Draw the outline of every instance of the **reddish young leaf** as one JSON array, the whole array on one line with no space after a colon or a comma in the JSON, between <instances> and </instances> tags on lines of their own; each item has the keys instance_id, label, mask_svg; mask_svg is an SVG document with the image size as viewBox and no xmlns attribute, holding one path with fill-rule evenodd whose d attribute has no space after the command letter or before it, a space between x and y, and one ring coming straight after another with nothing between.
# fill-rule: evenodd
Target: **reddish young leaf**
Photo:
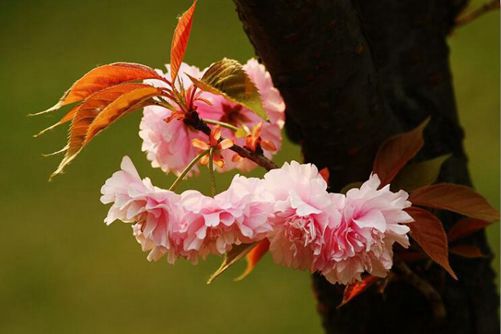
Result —
<instances>
[{"instance_id":1,"label":"reddish young leaf","mask_svg":"<svg viewBox=\"0 0 501 334\"><path fill-rule=\"evenodd\" d=\"M247 277L253 270L257 264L261 259L267 252L270 244L268 239L264 239L258 243L246 256L247 265L245 270L240 276L235 279L235 281L240 281Z\"/></svg>"},{"instance_id":2,"label":"reddish young leaf","mask_svg":"<svg viewBox=\"0 0 501 334\"><path fill-rule=\"evenodd\" d=\"M450 266L448 256L448 242L446 233L441 222L438 218L428 211L417 207L411 207L405 210L411 215L414 220L414 222L409 223L410 230L410 235L429 257L438 264L442 266L454 279L458 279Z\"/></svg>"},{"instance_id":3,"label":"reddish young leaf","mask_svg":"<svg viewBox=\"0 0 501 334\"><path fill-rule=\"evenodd\" d=\"M156 87L145 85L145 86L126 93L122 95L103 109L95 118L89 126L86 135L84 145L88 144L92 138L119 118L128 112L136 110L144 106L144 102L153 97L161 95L162 91Z\"/></svg>"},{"instance_id":4,"label":"reddish young leaf","mask_svg":"<svg viewBox=\"0 0 501 334\"><path fill-rule=\"evenodd\" d=\"M452 226L448 232L448 236L449 242L452 242L472 234L487 227L491 223L486 221L477 219L469 218L465 218L460 220Z\"/></svg>"},{"instance_id":5,"label":"reddish young leaf","mask_svg":"<svg viewBox=\"0 0 501 334\"><path fill-rule=\"evenodd\" d=\"M108 87L131 81L141 81L147 79L157 79L162 80L164 79L151 68L142 64L119 62L121 63L114 63L97 67L88 72L71 86L54 106L46 110L32 115L37 115L57 110L63 106L83 100L92 94Z\"/></svg>"},{"instance_id":6,"label":"reddish young leaf","mask_svg":"<svg viewBox=\"0 0 501 334\"><path fill-rule=\"evenodd\" d=\"M327 183L329 182L330 174L329 168L327 167L325 167L319 171L319 173L322 177Z\"/></svg>"},{"instance_id":7,"label":"reddish young leaf","mask_svg":"<svg viewBox=\"0 0 501 334\"><path fill-rule=\"evenodd\" d=\"M186 50L192 26L193 16L196 6L196 0L195 0L190 8L182 14L178 21L177 25L174 32L171 44L170 65L172 82L174 83L176 78Z\"/></svg>"},{"instance_id":8,"label":"reddish young leaf","mask_svg":"<svg viewBox=\"0 0 501 334\"><path fill-rule=\"evenodd\" d=\"M445 183L441 183L419 188L412 192L409 199L413 204L423 206L439 209L443 209L451 211L470 217L491 222L499 220L499 211L494 208L487 202L485 198L473 190L472 188L460 185Z\"/></svg>"},{"instance_id":9,"label":"reddish young leaf","mask_svg":"<svg viewBox=\"0 0 501 334\"><path fill-rule=\"evenodd\" d=\"M34 137L37 137L55 128L60 125L64 124L72 120L77 111L79 107L80 106L75 106L65 115L57 122L54 124L36 134Z\"/></svg>"},{"instance_id":10,"label":"reddish young leaf","mask_svg":"<svg viewBox=\"0 0 501 334\"><path fill-rule=\"evenodd\" d=\"M424 143L423 135L423 131L429 122L430 118L428 118L413 130L391 137L384 142L379 149L376 155L373 166L373 170L379 177L381 181L381 187L391 182L399 172L417 153L422 147Z\"/></svg>"},{"instance_id":11,"label":"reddish young leaf","mask_svg":"<svg viewBox=\"0 0 501 334\"><path fill-rule=\"evenodd\" d=\"M336 307L339 308L346 304L354 298L366 290L375 283L382 278L370 275L364 278L360 281L350 284L346 286L343 295L343 299L341 303Z\"/></svg>"},{"instance_id":12,"label":"reddish young leaf","mask_svg":"<svg viewBox=\"0 0 501 334\"><path fill-rule=\"evenodd\" d=\"M457 245L455 246L450 248L450 253L464 257L469 258L475 258L484 257L484 255L478 247L473 245Z\"/></svg>"},{"instance_id":13,"label":"reddish young leaf","mask_svg":"<svg viewBox=\"0 0 501 334\"><path fill-rule=\"evenodd\" d=\"M252 243L250 244L242 244L234 246L229 252L225 254L223 261L220 266L208 279L207 284L211 284L213 281L230 267L244 257L257 243Z\"/></svg>"},{"instance_id":14,"label":"reddish young leaf","mask_svg":"<svg viewBox=\"0 0 501 334\"><path fill-rule=\"evenodd\" d=\"M148 85L130 83L109 87L93 94L86 99L82 104L78 106L72 121L69 131L68 143L65 156L54 173L50 176L52 177L62 172L65 166L71 162L92 137L87 140L89 128L95 119L100 113L104 112L108 115L113 110L119 113L122 113L137 105L138 100L141 100L140 96L145 97L151 97L154 91L159 96L159 89ZM98 124L102 125L104 121L102 117ZM94 135L98 132L94 130Z\"/></svg>"}]
</instances>

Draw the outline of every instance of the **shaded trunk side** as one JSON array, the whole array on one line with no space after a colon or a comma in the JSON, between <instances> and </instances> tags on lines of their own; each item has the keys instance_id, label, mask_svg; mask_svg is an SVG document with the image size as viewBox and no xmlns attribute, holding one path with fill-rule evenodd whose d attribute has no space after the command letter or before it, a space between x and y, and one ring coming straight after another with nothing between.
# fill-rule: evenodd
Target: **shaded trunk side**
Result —
<instances>
[{"instance_id":1,"label":"shaded trunk side","mask_svg":"<svg viewBox=\"0 0 501 334\"><path fill-rule=\"evenodd\" d=\"M467 161L462 144L463 133L458 121L448 61L447 35L459 10L465 5L465 0L380 0L376 1L282 0L234 0L244 28L258 55L269 70L287 105L286 130L292 140L301 144L305 160L314 163L320 168L329 167L331 174L330 187L334 191L351 182L367 179L377 147L388 136L414 127L430 114L433 119L425 132L426 144L417 160L428 159L447 153L454 154L444 166L440 177L442 181L471 185L467 167ZM447 319L440 321L432 319L429 302L417 291L404 282L394 282L387 288L384 297L372 290L337 311L343 288L326 282L322 276L314 275L314 287L323 324L327 333L365 333L369 332L400 333L499 333L498 304L493 271L490 265L491 257L472 260L451 256L451 263L460 278L456 283L437 267L419 263L413 266L413 270L430 282L442 296L447 310ZM480 231L468 241L477 245L487 254L491 254L484 233ZM442 215L446 228L459 217L451 215Z\"/></svg>"}]
</instances>

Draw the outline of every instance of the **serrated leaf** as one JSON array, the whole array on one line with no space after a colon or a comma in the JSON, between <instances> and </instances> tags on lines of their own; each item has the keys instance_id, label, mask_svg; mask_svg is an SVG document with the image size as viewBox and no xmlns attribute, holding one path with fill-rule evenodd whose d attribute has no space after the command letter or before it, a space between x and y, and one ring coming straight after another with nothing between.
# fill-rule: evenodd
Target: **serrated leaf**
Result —
<instances>
[{"instance_id":1,"label":"serrated leaf","mask_svg":"<svg viewBox=\"0 0 501 334\"><path fill-rule=\"evenodd\" d=\"M82 103L77 110L71 124L69 132L68 144L65 156L54 173L50 176L52 177L63 172L64 167L70 163L95 135L105 128L122 115L127 112L142 107L144 101L161 94L161 90L155 87L143 84L125 84L111 87L93 94Z\"/></svg>"},{"instance_id":2,"label":"serrated leaf","mask_svg":"<svg viewBox=\"0 0 501 334\"><path fill-rule=\"evenodd\" d=\"M412 207L405 209L409 214L415 220L409 224L410 230L410 234L412 238L432 260L441 266L455 279L457 279L457 277L450 265L448 255L448 242L446 234L441 221L434 215L428 211L417 207Z\"/></svg>"},{"instance_id":3,"label":"serrated leaf","mask_svg":"<svg viewBox=\"0 0 501 334\"><path fill-rule=\"evenodd\" d=\"M362 293L379 280L381 280L381 278L374 276L370 275L365 277L360 281L357 281L353 283L346 286L344 290L342 302L336 307L339 308L346 304L354 298Z\"/></svg>"},{"instance_id":4,"label":"serrated leaf","mask_svg":"<svg viewBox=\"0 0 501 334\"><path fill-rule=\"evenodd\" d=\"M468 236L474 233L487 227L492 223L487 221L471 218L465 218L460 220L453 225L448 232L449 243Z\"/></svg>"},{"instance_id":5,"label":"serrated leaf","mask_svg":"<svg viewBox=\"0 0 501 334\"><path fill-rule=\"evenodd\" d=\"M392 183L396 188L405 190L409 192L423 186L429 185L434 183L438 177L442 164L452 155L448 154L447 155L443 155L433 159L407 165L400 171Z\"/></svg>"},{"instance_id":6,"label":"serrated leaf","mask_svg":"<svg viewBox=\"0 0 501 334\"><path fill-rule=\"evenodd\" d=\"M227 100L241 105L252 111L267 121L268 117L262 106L260 95L256 87L244 70L242 65L235 60L225 58L212 64L203 75L201 79L197 79L190 76L190 78L197 87L205 91L225 97Z\"/></svg>"},{"instance_id":7,"label":"serrated leaf","mask_svg":"<svg viewBox=\"0 0 501 334\"><path fill-rule=\"evenodd\" d=\"M141 81L147 79L162 79L162 77L151 68L142 64L118 62L97 67L88 72L78 80L71 86L54 106L46 110L32 115L38 115L57 110L64 106L81 101L94 93L106 88L123 83L134 81Z\"/></svg>"},{"instance_id":8,"label":"serrated leaf","mask_svg":"<svg viewBox=\"0 0 501 334\"><path fill-rule=\"evenodd\" d=\"M76 113L77 109L78 111L79 106L75 106L57 122L54 124L34 135L34 137L37 137L61 125L71 121Z\"/></svg>"},{"instance_id":9,"label":"serrated leaf","mask_svg":"<svg viewBox=\"0 0 501 334\"><path fill-rule=\"evenodd\" d=\"M250 244L243 244L234 246L231 251L225 254L223 261L220 266L208 279L207 284L211 284L214 280L230 267L244 257L257 243L252 243Z\"/></svg>"},{"instance_id":10,"label":"serrated leaf","mask_svg":"<svg viewBox=\"0 0 501 334\"><path fill-rule=\"evenodd\" d=\"M491 222L499 220L499 211L492 207L483 196L476 192L471 188L466 186L448 183L441 183L419 188L412 192L409 199L413 204L432 208L449 210L469 217Z\"/></svg>"},{"instance_id":11,"label":"serrated leaf","mask_svg":"<svg viewBox=\"0 0 501 334\"><path fill-rule=\"evenodd\" d=\"M268 251L270 244L268 239L263 239L262 241L258 242L256 246L255 246L247 253L246 258L247 265L245 270L240 276L235 279L235 281L240 281L247 277L254 269L257 264Z\"/></svg>"},{"instance_id":12,"label":"serrated leaf","mask_svg":"<svg viewBox=\"0 0 501 334\"><path fill-rule=\"evenodd\" d=\"M183 13L179 19L176 27L174 32L171 44L170 61L170 69L172 82L174 83L179 71L180 66L183 60L188 43L192 26L193 16L196 6L197 1L195 0L190 8Z\"/></svg>"},{"instance_id":13,"label":"serrated leaf","mask_svg":"<svg viewBox=\"0 0 501 334\"><path fill-rule=\"evenodd\" d=\"M431 119L429 117L413 130L391 137L384 142L379 149L376 155L373 166L373 171L377 174L381 181L381 187L382 187L390 183L405 165L417 154L424 144L423 131Z\"/></svg>"}]
</instances>

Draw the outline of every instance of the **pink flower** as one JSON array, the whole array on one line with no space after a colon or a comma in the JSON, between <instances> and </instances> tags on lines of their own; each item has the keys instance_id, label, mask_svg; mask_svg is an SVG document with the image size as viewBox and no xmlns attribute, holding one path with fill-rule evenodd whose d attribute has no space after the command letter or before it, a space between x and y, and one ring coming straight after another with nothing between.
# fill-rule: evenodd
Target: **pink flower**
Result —
<instances>
[{"instance_id":1,"label":"pink flower","mask_svg":"<svg viewBox=\"0 0 501 334\"><path fill-rule=\"evenodd\" d=\"M121 162L121 170L114 173L105 183L101 189L102 196L100 201L104 204L113 203L104 222L108 225L118 219L128 223L133 223L133 233L137 240L141 244L143 251L149 251L148 260L154 262L166 254L169 262L173 263L182 252L183 235L178 231L183 214L179 196L171 191L161 189L153 186L148 178L141 180L130 159L126 155Z\"/></svg>"},{"instance_id":2,"label":"pink flower","mask_svg":"<svg viewBox=\"0 0 501 334\"><path fill-rule=\"evenodd\" d=\"M158 106L149 106L144 108L143 117L141 121L139 135L143 139L142 150L146 152L147 158L155 168L160 167L165 173L170 171L179 174L190 161L198 154L198 150L192 146L192 140L197 139L204 140L208 137L202 133L187 126L181 120L173 119L168 122L164 121L174 113L170 109ZM187 90L192 84L188 74L199 79L203 74L197 67L192 66L182 63L180 69L177 84L178 87L181 81ZM157 80L149 80L148 82L154 85L161 86L165 86L166 84ZM159 70L156 71L167 78L170 78L170 66L167 64L167 73L163 73ZM193 172L198 173L196 165ZM203 104L198 101L195 105ZM205 96L210 94L202 93Z\"/></svg>"},{"instance_id":3,"label":"pink flower","mask_svg":"<svg viewBox=\"0 0 501 334\"><path fill-rule=\"evenodd\" d=\"M325 243L322 250L321 260L317 261L317 267L330 282L346 284L361 278L361 273L366 272L379 277L384 277L393 264L393 255L392 246L396 242L405 247L409 246L407 234L410 228L404 224L411 222L412 218L403 210L412 204L407 200L408 195L405 191L391 192L388 185L379 190L380 180L376 174L372 174L370 178L358 189L352 189L347 192L345 201L338 200L337 202L342 208L342 220L329 225L325 233Z\"/></svg>"},{"instance_id":4,"label":"pink flower","mask_svg":"<svg viewBox=\"0 0 501 334\"><path fill-rule=\"evenodd\" d=\"M212 95L209 99L212 105L200 105L198 110L202 118L217 120L239 127L246 126L250 131L261 123L261 139L270 144L262 147L264 155L269 158L279 151L281 146L282 136L281 131L284 124L284 118L285 104L279 92L274 86L270 75L262 64L259 64L256 59L251 59L243 66L245 71L255 85L259 92L263 107L269 118L269 122L265 122L258 116L250 110L227 100L220 96ZM249 171L255 168L256 164L248 159L244 159L232 152L228 151L222 153L225 160L225 166L218 171L227 171L236 168L242 171ZM223 129L223 137L232 139L234 143L240 146L245 146L245 138L237 138L231 130Z\"/></svg>"},{"instance_id":5,"label":"pink flower","mask_svg":"<svg viewBox=\"0 0 501 334\"><path fill-rule=\"evenodd\" d=\"M192 190L186 191L181 195L183 208L186 213L183 224L186 237L184 241L184 250L187 258L195 262L199 257L204 258L209 254L221 255L231 250L234 245L256 242L264 238L271 228L267 221L271 211L272 207L269 197L258 195L255 190L261 188L261 181L254 178L249 179L236 175L228 189L213 198L204 195L197 191Z\"/></svg>"},{"instance_id":6,"label":"pink flower","mask_svg":"<svg viewBox=\"0 0 501 334\"><path fill-rule=\"evenodd\" d=\"M259 90L263 106L269 117L271 122L266 122L249 110L218 95L202 92L200 97L206 100L209 104L199 100L194 102L194 106L202 119L209 119L226 122L238 127L244 126L251 129L262 122L261 139L271 144L263 148L264 155L270 158L281 148L281 130L283 126L285 105L278 91L273 85L269 74L262 65L252 58L244 65L244 69ZM193 139L206 140L206 135L187 126L180 120L174 119L167 123L163 121L174 113L169 110L159 106L149 106L144 109L144 115L140 125L140 130L139 134L143 141L142 150L146 152L148 160L152 162L152 167L159 167L166 172L180 173L187 164L199 153L191 144ZM236 168L246 172L257 166L248 159L241 158L233 152L226 151L222 154L225 164L219 171L225 171ZM187 91L193 85L187 74L197 78L201 78L205 70L201 71L197 68L183 63L180 69L179 80ZM223 129L223 137L230 139L235 143L242 146L245 144L245 138L237 138L232 130ZM150 80L149 82L155 85L166 85L156 80ZM163 75L170 79L169 66L167 66L167 73Z\"/></svg>"},{"instance_id":7,"label":"pink flower","mask_svg":"<svg viewBox=\"0 0 501 334\"><path fill-rule=\"evenodd\" d=\"M270 235L270 250L275 262L293 268L314 271L316 260L320 253L324 244L324 235L326 228L330 225L336 225L340 223L341 217L334 202L337 199L327 192L327 185L315 166L310 164L300 164L292 160L291 164L285 163L281 168L269 171L264 177L264 186L272 195L274 199L274 215L271 219L273 230Z\"/></svg>"}]
</instances>

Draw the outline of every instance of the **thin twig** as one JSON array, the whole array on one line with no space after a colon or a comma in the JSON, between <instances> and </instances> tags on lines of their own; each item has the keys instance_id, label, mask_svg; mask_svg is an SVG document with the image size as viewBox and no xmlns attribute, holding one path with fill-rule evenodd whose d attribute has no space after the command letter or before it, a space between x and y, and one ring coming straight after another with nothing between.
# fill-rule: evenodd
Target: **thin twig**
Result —
<instances>
[{"instance_id":1,"label":"thin twig","mask_svg":"<svg viewBox=\"0 0 501 334\"><path fill-rule=\"evenodd\" d=\"M268 170L274 169L278 167L274 162L267 158L262 154L257 152L253 152L245 148L235 144L229 149L245 158L250 159L258 165ZM210 135L210 129L206 123L201 119L199 117L197 111L189 111L185 117L184 122L195 129L201 131L207 135Z\"/></svg>"},{"instance_id":2,"label":"thin twig","mask_svg":"<svg viewBox=\"0 0 501 334\"><path fill-rule=\"evenodd\" d=\"M490 11L495 10L500 8L500 4L499 0L491 0L478 8L457 18L455 24L456 28L457 27L463 26L473 21L479 17L489 12Z\"/></svg>"},{"instance_id":3,"label":"thin twig","mask_svg":"<svg viewBox=\"0 0 501 334\"><path fill-rule=\"evenodd\" d=\"M446 316L446 310L441 296L430 283L420 277L409 268L405 262L399 261L396 265L396 267L399 271L401 275L401 278L422 293L429 302L431 306L434 317L438 320L444 319Z\"/></svg>"},{"instance_id":4,"label":"thin twig","mask_svg":"<svg viewBox=\"0 0 501 334\"><path fill-rule=\"evenodd\" d=\"M209 153L209 150L205 150L196 156L185 168L181 173L175 180L169 188L170 191L174 191L176 187L179 183L191 170L202 157Z\"/></svg>"}]
</instances>

